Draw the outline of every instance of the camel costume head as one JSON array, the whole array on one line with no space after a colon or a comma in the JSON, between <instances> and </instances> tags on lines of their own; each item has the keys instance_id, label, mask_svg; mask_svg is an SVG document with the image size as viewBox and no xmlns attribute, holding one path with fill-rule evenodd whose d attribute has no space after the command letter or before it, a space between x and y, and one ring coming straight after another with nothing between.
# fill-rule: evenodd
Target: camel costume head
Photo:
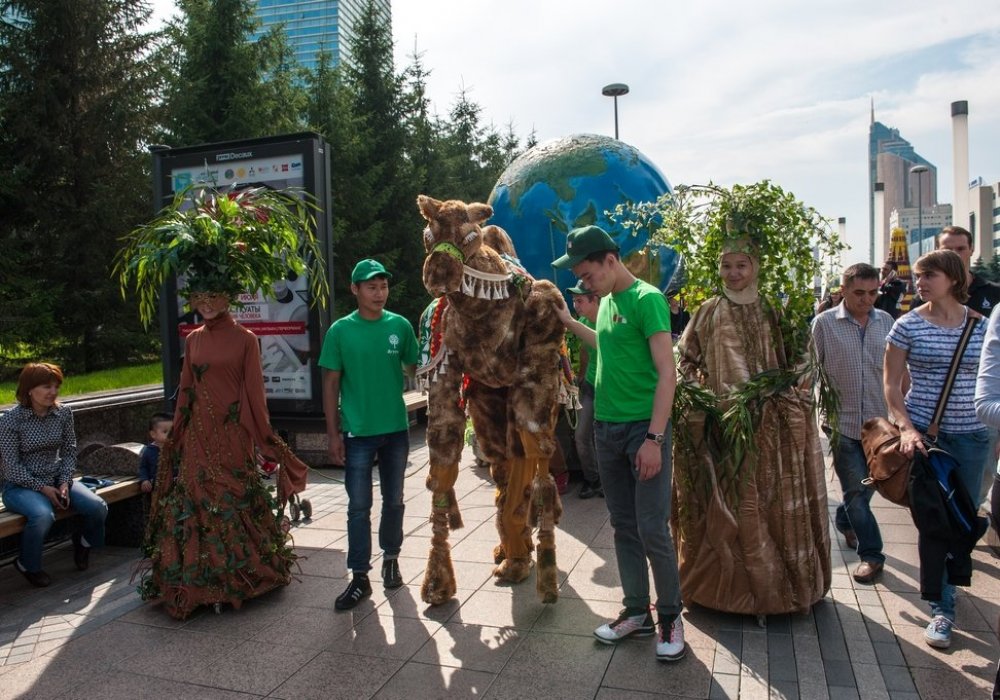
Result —
<instances>
[{"instance_id":1,"label":"camel costume head","mask_svg":"<svg viewBox=\"0 0 1000 700\"><path fill-rule=\"evenodd\" d=\"M417 204L428 224L423 233L427 256L423 269L423 284L437 300L432 331L439 338L426 371L434 377L429 383L427 440L431 456L427 486L432 492L432 545L421 593L425 603L442 604L454 596L456 588L448 541L448 531L463 526L453 488L464 440L467 407L481 449L491 465L496 486L497 524L500 542L494 549L496 578L515 583L524 580L532 569L532 529L538 527L537 588L544 602L555 602L557 595L554 530L562 508L547 465L555 447L554 432L559 386L559 351L564 330L555 312L563 298L551 282L533 280L520 269L510 237L497 226L482 226L494 212L487 204L436 200L421 194Z\"/></svg>"}]
</instances>

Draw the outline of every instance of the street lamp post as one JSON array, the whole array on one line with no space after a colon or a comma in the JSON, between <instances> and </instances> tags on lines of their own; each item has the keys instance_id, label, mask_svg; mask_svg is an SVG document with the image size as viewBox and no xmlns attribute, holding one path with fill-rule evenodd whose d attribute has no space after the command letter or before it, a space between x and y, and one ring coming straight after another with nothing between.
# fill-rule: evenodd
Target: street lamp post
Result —
<instances>
[{"instance_id":1,"label":"street lamp post","mask_svg":"<svg viewBox=\"0 0 1000 700\"><path fill-rule=\"evenodd\" d=\"M629 93L629 89L628 85L621 83L613 83L602 87L602 95L607 96L614 98L614 121L615 129L614 134L617 141L619 137L617 98Z\"/></svg>"},{"instance_id":2,"label":"street lamp post","mask_svg":"<svg viewBox=\"0 0 1000 700\"><path fill-rule=\"evenodd\" d=\"M921 164L912 166L909 173L916 174L918 178L918 234L919 238L918 243L918 251L921 256L923 253L923 245L924 237L922 227L922 177L924 173L928 171L928 167Z\"/></svg>"}]
</instances>

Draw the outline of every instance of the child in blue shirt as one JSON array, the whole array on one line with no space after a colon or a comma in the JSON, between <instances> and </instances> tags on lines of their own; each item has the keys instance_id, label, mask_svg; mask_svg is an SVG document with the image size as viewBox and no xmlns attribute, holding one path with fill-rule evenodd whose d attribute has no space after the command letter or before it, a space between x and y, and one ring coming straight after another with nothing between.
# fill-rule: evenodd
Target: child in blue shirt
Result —
<instances>
[{"instance_id":1,"label":"child in blue shirt","mask_svg":"<svg viewBox=\"0 0 1000 700\"><path fill-rule=\"evenodd\" d=\"M156 479L158 462L161 448L168 437L173 425L173 417L165 413L156 413L149 420L149 436L152 441L141 450L138 475L142 492L147 493L151 492Z\"/></svg>"}]
</instances>

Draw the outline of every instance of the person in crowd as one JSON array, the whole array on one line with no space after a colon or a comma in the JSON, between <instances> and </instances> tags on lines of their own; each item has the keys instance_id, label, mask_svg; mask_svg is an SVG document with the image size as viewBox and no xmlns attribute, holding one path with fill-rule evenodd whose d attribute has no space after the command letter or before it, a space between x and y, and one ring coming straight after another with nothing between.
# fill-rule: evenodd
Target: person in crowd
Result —
<instances>
[{"instance_id":1,"label":"person in crowd","mask_svg":"<svg viewBox=\"0 0 1000 700\"><path fill-rule=\"evenodd\" d=\"M817 304L816 315L835 307L839 305L843 298L843 291L838 287L831 289L827 295Z\"/></svg>"},{"instance_id":2,"label":"person in crowd","mask_svg":"<svg viewBox=\"0 0 1000 700\"><path fill-rule=\"evenodd\" d=\"M257 470L258 457L281 463L277 497L282 501L304 487L307 466L295 457L270 425L258 339L231 316L232 292L192 288L188 303L205 322L187 336L171 436L163 445L159 466L176 474L176 478L156 478L144 550L150 561L151 576L144 576L140 590L145 599L159 599L172 617L185 620L198 606L230 604L238 609L245 601L290 583L295 556L276 501Z\"/></svg>"},{"instance_id":3,"label":"person in crowd","mask_svg":"<svg viewBox=\"0 0 1000 700\"><path fill-rule=\"evenodd\" d=\"M971 267L975 248L972 234L967 230L958 226L945 226L936 237L936 248L954 251L961 258L965 267L969 286L969 297L965 305L990 319L994 307L1000 302L1000 286L972 272ZM983 476L979 492L971 494L977 503L985 503L997 472L1000 453L1000 431L992 424L989 428L990 436L990 448L987 453L983 469Z\"/></svg>"},{"instance_id":4,"label":"person in crowd","mask_svg":"<svg viewBox=\"0 0 1000 700\"><path fill-rule=\"evenodd\" d=\"M138 474L141 490L145 495L152 492L157 475L157 470L160 452L169 436L173 423L172 415L165 413L156 413L150 418L148 432L150 442L145 445L140 454L140 462Z\"/></svg>"},{"instance_id":5,"label":"person in crowd","mask_svg":"<svg viewBox=\"0 0 1000 700\"><path fill-rule=\"evenodd\" d=\"M763 616L807 610L824 596L831 582L830 549L824 465L811 393L793 383L769 387L768 378L793 377L805 358L787 357L775 303L763 298L758 291L760 253L754 241L735 232L722 239L719 266L722 293L705 301L696 311L680 341L678 367L682 381L709 391L718 399L719 420L709 418L707 410L689 410L677 427L685 439L675 444L675 488L681 583L685 600L722 611ZM755 405L754 414L730 429L740 438L738 443L724 436L720 417L733 406Z\"/></svg>"},{"instance_id":6,"label":"person in crowd","mask_svg":"<svg viewBox=\"0 0 1000 700\"><path fill-rule=\"evenodd\" d=\"M898 263L894 260L888 259L882 264L879 296L874 307L887 313L895 320L900 314L899 307L900 299L906 291L906 282L898 277Z\"/></svg>"},{"instance_id":7,"label":"person in crowd","mask_svg":"<svg viewBox=\"0 0 1000 700\"><path fill-rule=\"evenodd\" d=\"M656 657L663 662L681 659L685 652L682 606L675 549L670 533L672 460L670 418L676 381L668 305L664 296L657 288L636 278L621 261L618 247L604 229L594 225L575 229L568 234L566 254L552 263L557 269L571 269L584 287L601 297L594 330L572 317L564 305L558 311L565 326L598 352L594 404L594 428L598 468L614 534L615 551L625 604L618 618L595 629L597 641L613 645L626 638L657 634ZM651 569L656 596L657 623L650 614L649 575Z\"/></svg>"},{"instance_id":8,"label":"person in crowd","mask_svg":"<svg viewBox=\"0 0 1000 700\"><path fill-rule=\"evenodd\" d=\"M674 341L679 339L691 317L685 306L684 302L676 292L668 296L668 300L670 311L671 334Z\"/></svg>"},{"instance_id":9,"label":"person in crowd","mask_svg":"<svg viewBox=\"0 0 1000 700\"><path fill-rule=\"evenodd\" d=\"M884 567L885 558L879 525L870 507L873 489L861 482L869 475L861 437L861 427L868 419L887 416L882 383L886 338L894 322L890 315L873 307L879 292L879 271L870 265L859 263L846 268L842 275L843 304L817 315L812 324L813 349L826 381L838 395L839 403L835 422L825 415L824 429L831 438L833 465L841 485L844 500L836 510L835 524L851 548L856 550L861 561L852 574L858 583L871 584Z\"/></svg>"},{"instance_id":10,"label":"person in crowd","mask_svg":"<svg viewBox=\"0 0 1000 700\"><path fill-rule=\"evenodd\" d=\"M973 236L968 230L959 226L945 226L936 237L936 250L950 250L960 257L964 266L968 283L968 298L964 304L985 317L990 317L994 307L1000 302L1000 286L972 272L971 268L973 255L975 251Z\"/></svg>"},{"instance_id":11,"label":"person in crowd","mask_svg":"<svg viewBox=\"0 0 1000 700\"><path fill-rule=\"evenodd\" d=\"M1000 314L989 318L982 348L974 398L977 416L982 423L995 430L1000 429ZM1000 479L1000 473L994 473L990 506L990 519L995 532L1000 535ZM992 698L1000 698L1000 663L998 663Z\"/></svg>"},{"instance_id":12,"label":"person in crowd","mask_svg":"<svg viewBox=\"0 0 1000 700\"><path fill-rule=\"evenodd\" d=\"M103 546L108 505L99 497L72 477L76 469L77 444L72 410L57 401L64 374L57 365L42 362L27 364L20 372L16 392L17 404L0 417L0 454L3 466L2 500L7 509L28 518L20 539L20 551L14 567L35 587L46 587L52 580L42 568L42 552L44 541L58 513L71 508L81 515L81 527L72 534L75 567L81 571L88 569L91 549Z\"/></svg>"},{"instance_id":13,"label":"person in crowd","mask_svg":"<svg viewBox=\"0 0 1000 700\"><path fill-rule=\"evenodd\" d=\"M968 276L961 257L949 250L935 250L919 258L914 266L917 290L924 304L897 319L889 333L884 362L884 390L889 416L900 428L900 451L909 456L918 450L927 453L922 437L930 424L959 339L969 317L981 318L980 314L964 305L968 298ZM957 459L959 479L973 497L979 492L983 464L989 449L989 433L977 417L974 397L979 361L985 334L985 323L979 322L959 363L957 375L940 423L936 444ZM926 644L938 648L948 648L956 618L956 588L945 580L940 600L930 601L931 619L924 632ZM903 395L907 380L910 389Z\"/></svg>"},{"instance_id":14,"label":"person in crowd","mask_svg":"<svg viewBox=\"0 0 1000 700\"><path fill-rule=\"evenodd\" d=\"M335 609L349 610L372 593L369 577L372 542L371 530L372 472L377 456L382 504L378 543L383 553L381 575L385 588L399 588L403 583L398 561L403 539L403 484L409 451L408 418L403 398L404 372L412 376L418 357L418 346L412 326L405 318L386 309L391 275L377 260L365 259L357 263L352 272L351 290L357 300L357 310L335 322L328 330L323 343L319 364L323 369L323 402L331 462L345 466L345 485L348 497L348 547L347 566L353 575L349 585L335 601Z\"/></svg>"},{"instance_id":15,"label":"person in crowd","mask_svg":"<svg viewBox=\"0 0 1000 700\"><path fill-rule=\"evenodd\" d=\"M578 379L581 408L578 412L574 438L583 473L583 483L578 493L580 499L588 499L596 496L603 497L604 493L602 489L596 460L593 425L594 417L594 387L597 370L597 350L583 343L581 349L581 370ZM581 283L568 289L579 321L592 330L595 326L600 298Z\"/></svg>"}]
</instances>

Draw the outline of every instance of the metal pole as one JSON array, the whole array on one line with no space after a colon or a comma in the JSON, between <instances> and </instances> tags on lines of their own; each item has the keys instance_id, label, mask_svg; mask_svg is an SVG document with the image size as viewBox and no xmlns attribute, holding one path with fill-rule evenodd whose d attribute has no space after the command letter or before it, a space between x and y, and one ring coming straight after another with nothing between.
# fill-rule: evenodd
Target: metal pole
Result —
<instances>
[{"instance_id":1,"label":"metal pole","mask_svg":"<svg viewBox=\"0 0 1000 700\"><path fill-rule=\"evenodd\" d=\"M615 83L604 86L602 89L602 95L612 97L614 101L614 131L615 139L619 140L618 116L617 97L628 94L629 90L628 85L621 83Z\"/></svg>"},{"instance_id":2,"label":"metal pole","mask_svg":"<svg viewBox=\"0 0 1000 700\"><path fill-rule=\"evenodd\" d=\"M922 178L923 172L919 170L918 175L918 224L919 246L920 254L923 254L924 237L922 227Z\"/></svg>"},{"instance_id":3,"label":"metal pole","mask_svg":"<svg viewBox=\"0 0 1000 700\"><path fill-rule=\"evenodd\" d=\"M928 171L928 166L921 164L917 164L910 168L909 173L918 175L918 251L921 256L923 253L923 243L924 239L922 227L922 177L924 173Z\"/></svg>"}]
</instances>

